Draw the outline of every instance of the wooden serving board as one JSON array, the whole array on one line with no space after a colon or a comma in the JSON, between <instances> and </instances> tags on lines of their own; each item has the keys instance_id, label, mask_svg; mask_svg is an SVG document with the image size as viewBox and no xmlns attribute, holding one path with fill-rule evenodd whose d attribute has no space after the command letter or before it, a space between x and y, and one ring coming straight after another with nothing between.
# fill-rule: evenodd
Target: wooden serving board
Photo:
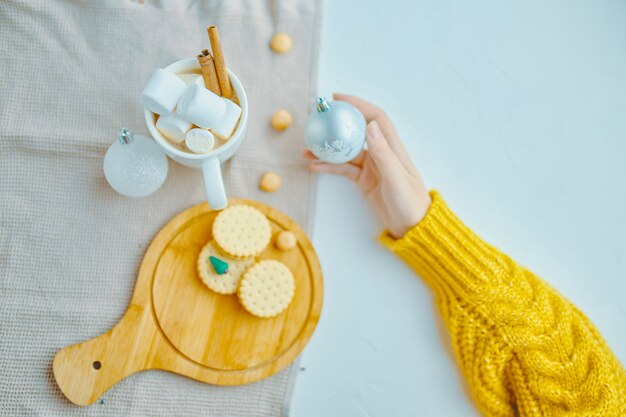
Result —
<instances>
[{"instance_id":1,"label":"wooden serving board","mask_svg":"<svg viewBox=\"0 0 626 417\"><path fill-rule=\"evenodd\" d=\"M172 220L157 234L143 258L130 306L118 324L106 333L91 340L61 349L53 360L54 376L63 393L75 404L86 405L93 403L112 386L130 374L144 370L155 369L170 371L207 383L222 385L244 384L265 378L288 366L300 353L312 335L320 316L323 299L323 285L321 268L314 249L303 230L284 214L262 203L246 200L231 200L231 204L243 203L255 207L264 213L270 221L273 235L282 230L292 230L298 241L297 247L287 252L277 251L272 242L258 258L271 258L281 261L292 270L296 283L295 297L287 310L274 318L258 318L245 311L235 295L220 295L207 288L198 277L196 263L200 250L211 238L211 225L217 213L205 203L187 209Z\"/></svg>"}]
</instances>

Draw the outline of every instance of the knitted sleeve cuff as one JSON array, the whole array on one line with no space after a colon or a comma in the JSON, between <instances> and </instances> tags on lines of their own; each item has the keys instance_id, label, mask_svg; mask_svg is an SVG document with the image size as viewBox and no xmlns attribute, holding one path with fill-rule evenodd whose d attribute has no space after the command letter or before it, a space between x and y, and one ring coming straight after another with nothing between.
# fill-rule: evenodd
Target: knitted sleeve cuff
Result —
<instances>
[{"instance_id":1,"label":"knitted sleeve cuff","mask_svg":"<svg viewBox=\"0 0 626 417\"><path fill-rule=\"evenodd\" d=\"M382 243L403 259L411 266L430 284L439 287L443 285L459 295L464 294L471 297L480 295L485 283L503 284L509 274L511 266L510 259L483 241L457 218L437 191L431 191L432 203L425 217L402 238L394 239L388 232L384 232L380 239Z\"/></svg>"}]
</instances>

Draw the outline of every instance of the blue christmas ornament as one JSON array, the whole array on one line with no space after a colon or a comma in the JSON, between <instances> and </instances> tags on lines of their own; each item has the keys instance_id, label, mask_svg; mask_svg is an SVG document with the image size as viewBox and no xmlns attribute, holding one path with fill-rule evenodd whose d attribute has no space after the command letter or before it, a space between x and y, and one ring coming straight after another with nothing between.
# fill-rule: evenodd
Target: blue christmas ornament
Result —
<instances>
[{"instance_id":1,"label":"blue christmas ornament","mask_svg":"<svg viewBox=\"0 0 626 417\"><path fill-rule=\"evenodd\" d=\"M104 174L106 179L114 190L127 197L143 197L151 194L161 187L167 177L168 169L168 162L166 156L158 144L153 140L143 136L135 135L125 127L120 133L118 140L112 144L106 153L103 163Z\"/></svg>"},{"instance_id":2,"label":"blue christmas ornament","mask_svg":"<svg viewBox=\"0 0 626 417\"><path fill-rule=\"evenodd\" d=\"M335 164L345 163L357 157L363 148L365 142L366 120L360 111L351 104L341 101L335 101L327 102L324 97L317 97L315 109L310 115L305 126L305 138L307 146L316 157L323 161Z\"/></svg>"}]
</instances>

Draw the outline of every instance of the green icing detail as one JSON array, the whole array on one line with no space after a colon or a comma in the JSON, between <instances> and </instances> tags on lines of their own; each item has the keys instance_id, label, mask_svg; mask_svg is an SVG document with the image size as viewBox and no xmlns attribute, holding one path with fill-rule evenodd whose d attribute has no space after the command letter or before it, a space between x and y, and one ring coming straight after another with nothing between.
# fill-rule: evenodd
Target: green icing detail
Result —
<instances>
[{"instance_id":1,"label":"green icing detail","mask_svg":"<svg viewBox=\"0 0 626 417\"><path fill-rule=\"evenodd\" d=\"M210 255L209 259L212 265L214 270L218 275L222 275L228 273L228 264L224 261Z\"/></svg>"}]
</instances>

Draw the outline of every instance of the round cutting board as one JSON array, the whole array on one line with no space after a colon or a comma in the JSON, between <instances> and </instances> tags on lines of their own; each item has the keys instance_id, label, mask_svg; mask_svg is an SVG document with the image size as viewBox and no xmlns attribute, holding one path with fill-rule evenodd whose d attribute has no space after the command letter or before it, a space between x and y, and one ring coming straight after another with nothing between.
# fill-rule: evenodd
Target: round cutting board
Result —
<instances>
[{"instance_id":1,"label":"round cutting board","mask_svg":"<svg viewBox=\"0 0 626 417\"><path fill-rule=\"evenodd\" d=\"M281 252L271 243L257 259L275 259L287 265L293 273L296 285L294 298L287 310L273 318L258 318L247 312L240 304L236 295L217 294L204 285L198 276L196 264L199 251L211 238L211 225L217 213L204 203L184 211L168 223L157 235L144 255L131 304L121 321L110 331L94 339L60 350L53 361L54 375L63 393L76 404L85 405L95 401L114 384L134 372L151 369L161 369L181 374L207 383L229 385L249 383L269 376L288 366L302 350L312 335L320 315L323 297L322 273L315 251L303 230L283 213L262 203L246 200L231 200L230 204L248 204L262 211L270 221L273 237L282 230L289 230L295 234L298 244L293 250Z\"/></svg>"}]
</instances>

